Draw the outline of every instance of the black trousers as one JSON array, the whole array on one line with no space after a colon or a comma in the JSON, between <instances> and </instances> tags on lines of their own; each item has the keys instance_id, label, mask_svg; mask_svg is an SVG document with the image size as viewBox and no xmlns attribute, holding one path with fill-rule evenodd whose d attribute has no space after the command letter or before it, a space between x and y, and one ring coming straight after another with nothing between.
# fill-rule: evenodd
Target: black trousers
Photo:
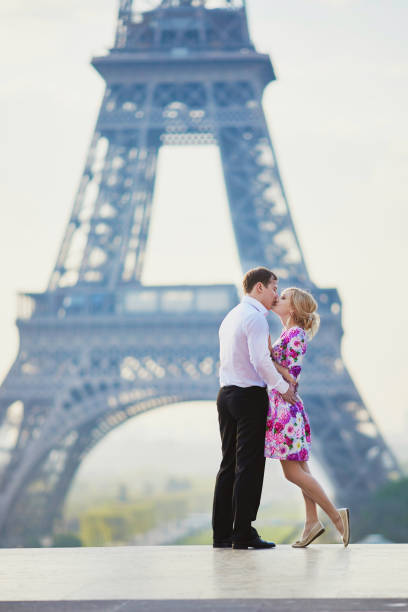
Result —
<instances>
[{"instance_id":1,"label":"black trousers","mask_svg":"<svg viewBox=\"0 0 408 612\"><path fill-rule=\"evenodd\" d=\"M268 401L268 396L265 388L255 386L246 388L227 386L220 389L217 399L217 405L222 446L222 461L217 475L214 494L212 523L214 539L219 540L232 537L234 541L251 539L251 522L256 519L262 491L265 464L264 447Z\"/></svg>"}]
</instances>

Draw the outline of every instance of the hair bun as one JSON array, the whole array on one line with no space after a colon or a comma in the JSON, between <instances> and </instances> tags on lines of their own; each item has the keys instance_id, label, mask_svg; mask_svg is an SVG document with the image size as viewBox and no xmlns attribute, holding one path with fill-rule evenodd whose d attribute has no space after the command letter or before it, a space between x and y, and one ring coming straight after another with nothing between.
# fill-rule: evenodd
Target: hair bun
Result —
<instances>
[{"instance_id":1,"label":"hair bun","mask_svg":"<svg viewBox=\"0 0 408 612\"><path fill-rule=\"evenodd\" d=\"M316 333L319 327L320 319L317 309L318 306L316 301L308 291L295 287L291 287L284 291L290 292L290 302L294 312L291 315L291 325L298 325L308 332L309 337L312 338Z\"/></svg>"}]
</instances>

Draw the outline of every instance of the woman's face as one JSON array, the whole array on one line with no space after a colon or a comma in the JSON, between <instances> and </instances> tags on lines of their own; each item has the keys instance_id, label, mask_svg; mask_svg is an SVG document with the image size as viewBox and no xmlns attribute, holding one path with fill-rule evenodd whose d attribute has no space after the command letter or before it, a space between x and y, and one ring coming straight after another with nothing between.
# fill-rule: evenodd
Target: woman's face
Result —
<instances>
[{"instance_id":1,"label":"woman's face","mask_svg":"<svg viewBox=\"0 0 408 612\"><path fill-rule=\"evenodd\" d=\"M281 295L277 304L273 306L272 311L280 317L284 322L289 318L291 313L290 296L290 292L284 291L281 294Z\"/></svg>"}]
</instances>

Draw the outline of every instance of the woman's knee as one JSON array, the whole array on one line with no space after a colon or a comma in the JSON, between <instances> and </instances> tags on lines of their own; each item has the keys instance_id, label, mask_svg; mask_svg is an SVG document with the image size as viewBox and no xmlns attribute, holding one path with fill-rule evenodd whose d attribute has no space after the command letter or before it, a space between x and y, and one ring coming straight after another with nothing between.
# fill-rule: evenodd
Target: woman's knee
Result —
<instances>
[{"instance_id":1,"label":"woman's knee","mask_svg":"<svg viewBox=\"0 0 408 612\"><path fill-rule=\"evenodd\" d=\"M297 482L297 470L295 465L290 463L291 462L282 462L282 466L285 478L289 481L295 483Z\"/></svg>"},{"instance_id":2,"label":"woman's knee","mask_svg":"<svg viewBox=\"0 0 408 612\"><path fill-rule=\"evenodd\" d=\"M299 465L303 471L309 474L311 474L307 461L301 461L303 462L299 462Z\"/></svg>"}]
</instances>

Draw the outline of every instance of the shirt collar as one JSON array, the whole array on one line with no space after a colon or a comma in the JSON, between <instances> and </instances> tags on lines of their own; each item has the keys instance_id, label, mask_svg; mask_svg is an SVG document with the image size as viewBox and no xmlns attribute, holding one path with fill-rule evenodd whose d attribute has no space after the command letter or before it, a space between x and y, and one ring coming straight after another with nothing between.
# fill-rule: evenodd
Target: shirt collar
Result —
<instances>
[{"instance_id":1,"label":"shirt collar","mask_svg":"<svg viewBox=\"0 0 408 612\"><path fill-rule=\"evenodd\" d=\"M242 299L242 303L246 303L249 304L254 307L260 312L265 315L267 315L268 311L263 304L254 298L248 295L245 295Z\"/></svg>"}]
</instances>

